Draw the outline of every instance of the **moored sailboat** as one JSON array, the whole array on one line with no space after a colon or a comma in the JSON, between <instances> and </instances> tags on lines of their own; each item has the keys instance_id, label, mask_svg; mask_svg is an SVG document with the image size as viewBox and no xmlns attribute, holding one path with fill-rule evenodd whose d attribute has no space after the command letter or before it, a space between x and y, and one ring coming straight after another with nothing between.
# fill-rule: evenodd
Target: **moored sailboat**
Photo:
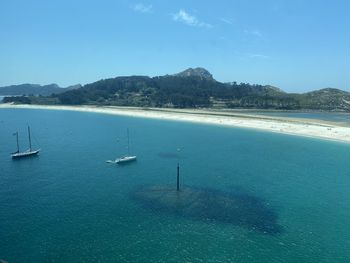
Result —
<instances>
[{"instance_id":1,"label":"moored sailboat","mask_svg":"<svg viewBox=\"0 0 350 263\"><path fill-rule=\"evenodd\" d=\"M136 161L137 158L136 155L131 155L130 152L130 146L129 133L129 129L127 129L127 154L121 157L116 159L115 162L115 163L120 164L126 163L134 161Z\"/></svg>"},{"instance_id":2,"label":"moored sailboat","mask_svg":"<svg viewBox=\"0 0 350 263\"><path fill-rule=\"evenodd\" d=\"M11 156L13 159L17 159L27 157L33 156L38 154L40 150L41 149L33 150L32 148L31 137L30 128L28 125L28 133L29 145L29 149L25 151L21 152L20 152L18 136L18 131L15 133L13 134L16 135L17 149L17 151L11 154Z\"/></svg>"}]
</instances>

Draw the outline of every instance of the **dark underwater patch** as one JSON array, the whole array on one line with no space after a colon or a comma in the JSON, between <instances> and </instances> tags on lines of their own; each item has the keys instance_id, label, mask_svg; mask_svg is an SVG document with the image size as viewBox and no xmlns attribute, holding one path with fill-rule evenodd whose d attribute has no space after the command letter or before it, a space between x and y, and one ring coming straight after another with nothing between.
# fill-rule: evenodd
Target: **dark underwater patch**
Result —
<instances>
[{"instance_id":1,"label":"dark underwater patch","mask_svg":"<svg viewBox=\"0 0 350 263\"><path fill-rule=\"evenodd\" d=\"M131 197L145 208L157 212L165 213L183 217L191 218L195 220L209 221L234 225L246 228L246 229L272 235L282 233L283 229L278 223L278 215L264 200L253 195L240 193L226 193L221 191L210 189L204 189L192 187L183 187L178 193L174 188L157 186L143 187L138 189L132 193Z\"/></svg>"}]
</instances>

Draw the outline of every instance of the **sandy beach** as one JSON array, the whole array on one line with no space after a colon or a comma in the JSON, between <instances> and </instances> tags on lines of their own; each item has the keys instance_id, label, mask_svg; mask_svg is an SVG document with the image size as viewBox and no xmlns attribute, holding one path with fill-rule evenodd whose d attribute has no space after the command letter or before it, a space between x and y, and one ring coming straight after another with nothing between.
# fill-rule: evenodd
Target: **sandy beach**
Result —
<instances>
[{"instance_id":1,"label":"sandy beach","mask_svg":"<svg viewBox=\"0 0 350 263\"><path fill-rule=\"evenodd\" d=\"M62 110L88 112L143 118L161 119L165 120L189 122L234 127L246 128L278 133L322 139L350 143L350 127L347 127L340 123L312 119L308 119L275 117L260 115L255 115L238 112L191 109L170 109L148 108L121 107L103 106L57 106L35 105L24 105L0 104L0 109L33 109L56 110Z\"/></svg>"}]
</instances>

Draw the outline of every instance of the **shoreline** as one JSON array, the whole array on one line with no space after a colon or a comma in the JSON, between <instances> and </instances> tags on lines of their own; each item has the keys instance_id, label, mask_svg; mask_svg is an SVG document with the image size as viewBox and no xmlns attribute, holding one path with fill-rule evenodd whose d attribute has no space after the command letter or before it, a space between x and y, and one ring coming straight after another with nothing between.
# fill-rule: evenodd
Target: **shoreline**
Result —
<instances>
[{"instance_id":1,"label":"shoreline","mask_svg":"<svg viewBox=\"0 0 350 263\"><path fill-rule=\"evenodd\" d=\"M196 109L175 109L153 108L122 107L108 106L65 106L59 105L55 106L41 105L30 105L0 104L0 109L32 109L55 110L63 110L96 113L133 117L186 122L208 124L219 126L245 128L270 132L328 140L346 143L350 143L350 127L342 125L341 123L313 119L287 118L263 115L256 115L242 112Z\"/></svg>"}]
</instances>

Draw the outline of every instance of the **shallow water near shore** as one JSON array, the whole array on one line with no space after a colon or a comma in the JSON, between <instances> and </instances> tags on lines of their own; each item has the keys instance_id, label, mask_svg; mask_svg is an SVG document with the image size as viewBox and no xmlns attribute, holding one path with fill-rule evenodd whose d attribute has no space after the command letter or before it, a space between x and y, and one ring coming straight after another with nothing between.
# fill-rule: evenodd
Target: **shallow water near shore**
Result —
<instances>
[{"instance_id":1,"label":"shallow water near shore","mask_svg":"<svg viewBox=\"0 0 350 263\"><path fill-rule=\"evenodd\" d=\"M0 109L0 259L12 262L200 262L350 262L350 249L350 186L349 167L350 145L252 130L149 119L135 118L79 112L42 110ZM219 197L226 204L238 200L252 205L245 213L241 213L238 224L231 213L221 218L229 217L231 221L225 222L214 216L214 220L207 220L209 207L195 205L196 213L187 202L183 213L169 212L167 204L164 209L158 209L167 199L145 204L149 195L133 198L140 188L151 186L176 187L176 164L179 159L181 167L181 187L185 189L195 189L195 198L207 190L206 201L199 198L199 204L212 205L212 200ZM33 136L33 145L42 149L40 156L13 162L8 155L16 148L13 132L19 131L22 150L27 146L26 123L31 125ZM124 166L108 164L104 160L115 159L126 152L126 128L130 129L131 152L138 155L137 162ZM272 234L257 228L251 223L252 214L256 218L269 219L266 215L273 215L274 224L282 230Z\"/></svg>"}]
</instances>

